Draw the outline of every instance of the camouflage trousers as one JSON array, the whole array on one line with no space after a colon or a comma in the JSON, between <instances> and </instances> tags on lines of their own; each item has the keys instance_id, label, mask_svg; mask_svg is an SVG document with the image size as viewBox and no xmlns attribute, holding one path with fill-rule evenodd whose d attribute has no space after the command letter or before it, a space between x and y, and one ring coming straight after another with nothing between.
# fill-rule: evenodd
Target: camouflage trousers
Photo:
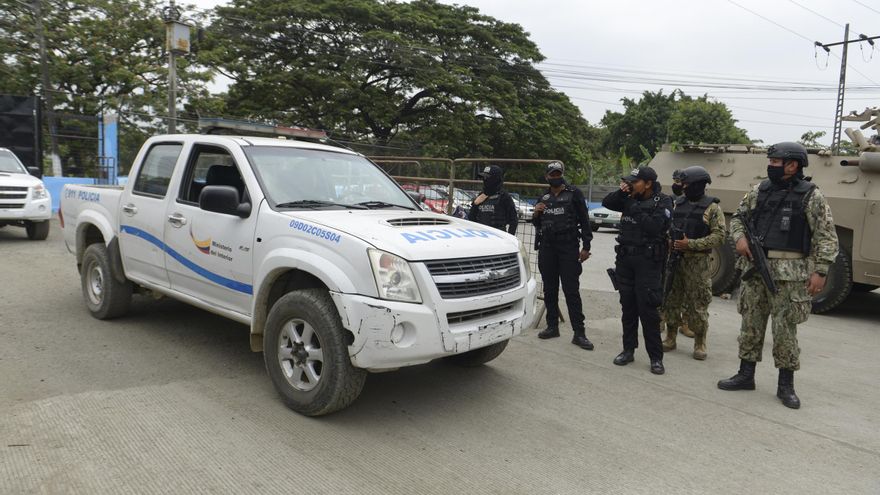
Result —
<instances>
[{"instance_id":1,"label":"camouflage trousers","mask_svg":"<svg viewBox=\"0 0 880 495\"><path fill-rule=\"evenodd\" d=\"M743 281L742 290L737 306L738 311L742 316L741 330L738 338L740 359L753 362L762 361L762 353L768 318L772 317L773 353L776 368L798 370L800 366L799 359L800 350L797 339L797 325L807 320L811 309L811 299L806 290L805 281L775 281L779 291L776 295L771 294L759 276Z\"/></svg>"},{"instance_id":2,"label":"camouflage trousers","mask_svg":"<svg viewBox=\"0 0 880 495\"><path fill-rule=\"evenodd\" d=\"M671 288L665 299L662 310L663 317L668 329L677 329L685 322L695 335L706 335L708 328L708 307L712 299L708 262L708 255L698 255L685 256L681 261L674 274Z\"/></svg>"}]
</instances>

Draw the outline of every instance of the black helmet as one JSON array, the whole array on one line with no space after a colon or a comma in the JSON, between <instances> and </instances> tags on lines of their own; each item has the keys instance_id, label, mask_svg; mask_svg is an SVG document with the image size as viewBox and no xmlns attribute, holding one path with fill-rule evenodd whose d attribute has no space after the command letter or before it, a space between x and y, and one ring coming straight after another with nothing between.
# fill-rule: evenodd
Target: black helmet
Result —
<instances>
[{"instance_id":1,"label":"black helmet","mask_svg":"<svg viewBox=\"0 0 880 495\"><path fill-rule=\"evenodd\" d=\"M783 160L783 162L790 160L795 160L803 168L808 166L808 156L807 149L799 143L793 142L782 142L769 146L767 154L767 158L778 158Z\"/></svg>"},{"instance_id":2,"label":"black helmet","mask_svg":"<svg viewBox=\"0 0 880 495\"><path fill-rule=\"evenodd\" d=\"M710 175L706 169L700 166L692 166L680 171L679 177L682 183L691 184L703 181L710 185L712 181Z\"/></svg>"}]
</instances>

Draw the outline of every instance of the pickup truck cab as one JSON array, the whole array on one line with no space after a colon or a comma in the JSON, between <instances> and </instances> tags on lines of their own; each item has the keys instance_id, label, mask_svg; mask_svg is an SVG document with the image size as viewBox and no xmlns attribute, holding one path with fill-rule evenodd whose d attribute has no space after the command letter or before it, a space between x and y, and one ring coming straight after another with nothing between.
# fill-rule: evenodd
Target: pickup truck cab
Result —
<instances>
[{"instance_id":1,"label":"pickup truck cab","mask_svg":"<svg viewBox=\"0 0 880 495\"><path fill-rule=\"evenodd\" d=\"M13 225L25 228L29 239L34 240L45 240L48 236L50 225L49 221L52 213L51 199L48 191L41 180L31 174L38 173L36 169L30 170L24 166L18 158L9 150L5 148L0 148L0 226Z\"/></svg>"},{"instance_id":2,"label":"pickup truck cab","mask_svg":"<svg viewBox=\"0 0 880 495\"><path fill-rule=\"evenodd\" d=\"M369 371L384 371L447 357L464 365L479 365L499 356L511 338L534 321L536 286L517 238L479 224L423 211L384 171L363 156L348 150L304 141L210 135L167 135L150 138L141 148L125 187L66 185L62 193L61 214L66 246L76 255L86 306L100 320L125 314L135 291L166 295L250 326L251 349L263 352L269 376L285 403L304 415L322 415L348 406L359 394Z\"/></svg>"}]
</instances>

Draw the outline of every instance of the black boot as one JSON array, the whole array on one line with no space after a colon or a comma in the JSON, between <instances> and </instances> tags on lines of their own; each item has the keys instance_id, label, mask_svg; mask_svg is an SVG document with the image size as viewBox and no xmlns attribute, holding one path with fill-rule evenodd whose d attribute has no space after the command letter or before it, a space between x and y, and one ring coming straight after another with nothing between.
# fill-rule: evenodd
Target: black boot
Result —
<instances>
[{"instance_id":1,"label":"black boot","mask_svg":"<svg viewBox=\"0 0 880 495\"><path fill-rule=\"evenodd\" d=\"M650 370L652 374L661 375L665 373L665 368L662 360L651 360Z\"/></svg>"},{"instance_id":2,"label":"black boot","mask_svg":"<svg viewBox=\"0 0 880 495\"><path fill-rule=\"evenodd\" d=\"M538 333L538 337L541 339L548 339L558 337L560 336L559 330L557 326L548 326L546 329Z\"/></svg>"},{"instance_id":3,"label":"black boot","mask_svg":"<svg viewBox=\"0 0 880 495\"><path fill-rule=\"evenodd\" d=\"M732 391L733 390L754 390L755 388L754 376L756 363L751 361L741 360L740 368L738 373L729 379L719 381L717 385L719 389Z\"/></svg>"},{"instance_id":4,"label":"black boot","mask_svg":"<svg viewBox=\"0 0 880 495\"><path fill-rule=\"evenodd\" d=\"M623 366L629 363L634 361L634 351L625 349L619 355L614 358L613 363L616 365Z\"/></svg>"},{"instance_id":5,"label":"black boot","mask_svg":"<svg viewBox=\"0 0 880 495\"><path fill-rule=\"evenodd\" d=\"M800 409L800 401L795 392L793 384L793 370L780 368L779 373L777 395L785 406L794 409Z\"/></svg>"},{"instance_id":6,"label":"black boot","mask_svg":"<svg viewBox=\"0 0 880 495\"><path fill-rule=\"evenodd\" d=\"M594 350L594 344L586 337L584 331L581 332L576 332L572 340L572 344L574 344L586 350Z\"/></svg>"}]
</instances>

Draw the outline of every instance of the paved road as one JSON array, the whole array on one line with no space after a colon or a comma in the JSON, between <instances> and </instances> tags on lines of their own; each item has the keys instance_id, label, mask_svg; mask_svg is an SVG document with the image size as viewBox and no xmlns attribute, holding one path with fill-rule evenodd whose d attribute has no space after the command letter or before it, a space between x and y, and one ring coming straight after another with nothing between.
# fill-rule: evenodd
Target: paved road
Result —
<instances>
[{"instance_id":1,"label":"paved road","mask_svg":"<svg viewBox=\"0 0 880 495\"><path fill-rule=\"evenodd\" d=\"M785 409L775 397L775 372L768 360L759 365L757 392L721 392L714 382L735 372L738 319L733 301L713 301L709 360L695 362L684 349L666 355L667 375L651 376L643 350L632 365L620 369L610 363L621 343L615 294L608 291L604 271L610 261L611 234L599 232L583 281L589 333L598 346L592 353L578 349L565 338L539 342L533 331L514 340L502 357L482 369L464 370L440 362L370 377L361 398L349 409L322 419L305 418L286 409L276 397L263 368L262 355L249 352L246 327L173 301L138 299L130 316L110 323L91 319L83 305L72 257L65 252L56 223L47 242L27 242L22 230L0 229L0 482L0 493L352 493L356 494L487 493L880 493L880 396L876 387L880 349L880 293L862 294L831 315L813 317L802 328L803 370L795 376L804 407L798 411Z\"/></svg>"}]
</instances>

